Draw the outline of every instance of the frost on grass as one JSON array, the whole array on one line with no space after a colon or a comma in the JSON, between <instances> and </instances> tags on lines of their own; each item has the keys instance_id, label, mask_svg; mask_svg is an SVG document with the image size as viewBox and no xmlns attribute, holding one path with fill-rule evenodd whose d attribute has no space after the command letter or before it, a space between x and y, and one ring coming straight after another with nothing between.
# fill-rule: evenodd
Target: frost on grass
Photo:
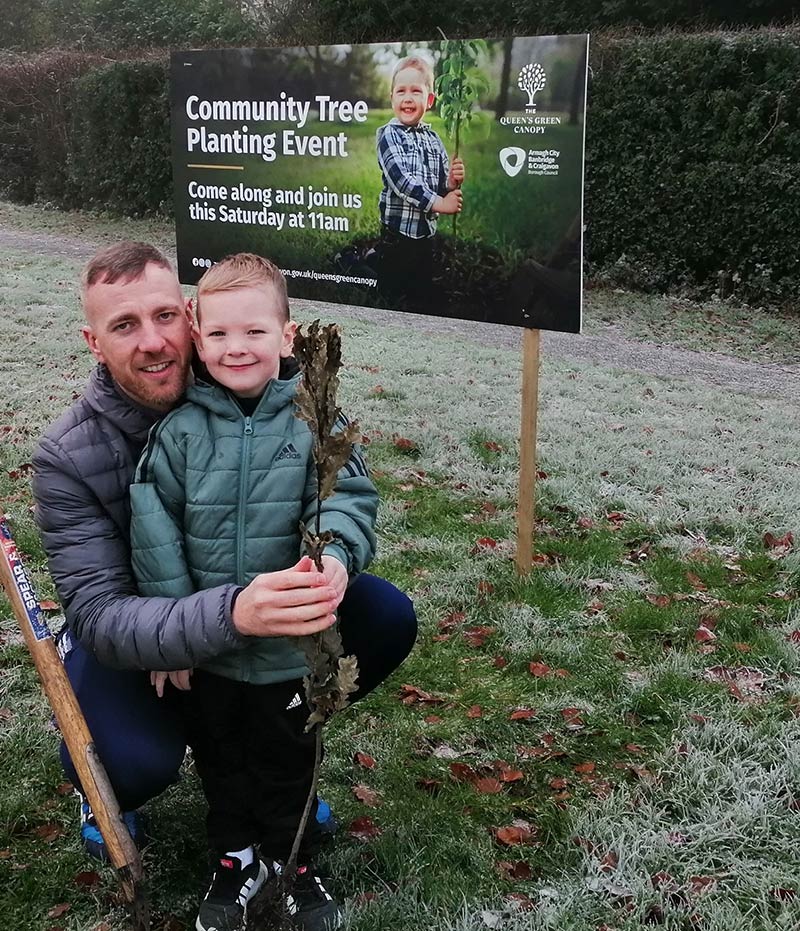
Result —
<instances>
[{"instance_id":1,"label":"frost on grass","mask_svg":"<svg viewBox=\"0 0 800 931\"><path fill-rule=\"evenodd\" d=\"M573 512L598 516L613 508L660 527L682 523L696 527L715 522L739 531L768 522L777 527L795 525L800 508L800 466L790 458L785 438L800 435L800 414L783 401L737 394L687 380L650 377L598 367L578 368L544 359L540 385L539 448L540 465L549 475L538 487L542 503L565 503ZM364 339L349 339L348 377L343 382L348 408L386 439L397 433L420 442L419 468L440 472L465 486L466 493L514 497L516 493L519 422L520 362L518 351L481 348L395 329L361 326ZM480 431L490 434L502 450L493 461L470 448L470 438ZM404 396L386 401L369 396L377 383Z\"/></svg>"},{"instance_id":2,"label":"frost on grass","mask_svg":"<svg viewBox=\"0 0 800 931\"><path fill-rule=\"evenodd\" d=\"M777 904L773 890L797 887L796 842L800 818L790 807L800 774L800 721L786 727L768 720L755 727L728 720L711 721L701 725L686 724L676 745L664 751L651 768L659 774L658 780L631 788L620 787L608 800L578 812L573 826L577 836L586 839L584 862L587 897L600 891L593 878L613 876L614 883L631 891L635 902L654 902L671 912L669 886L652 879L662 872L668 875L694 908L711 919L704 927L743 929L773 926L768 911ZM619 860L613 871L602 871L600 857L611 849ZM702 884L708 888L701 898L696 889ZM692 882L692 877L701 877L704 883Z\"/></svg>"}]
</instances>

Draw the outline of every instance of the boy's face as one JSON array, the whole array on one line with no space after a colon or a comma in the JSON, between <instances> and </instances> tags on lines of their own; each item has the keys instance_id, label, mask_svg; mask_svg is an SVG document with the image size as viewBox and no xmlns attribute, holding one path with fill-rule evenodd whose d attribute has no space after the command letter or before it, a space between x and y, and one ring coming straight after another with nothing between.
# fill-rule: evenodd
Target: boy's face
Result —
<instances>
[{"instance_id":1,"label":"boy's face","mask_svg":"<svg viewBox=\"0 0 800 931\"><path fill-rule=\"evenodd\" d=\"M211 375L221 384L241 397L256 397L262 392L268 382L279 374L280 359L291 356L296 325L293 321L284 322L276 289L270 284L202 295L199 325L192 330L198 353Z\"/></svg>"},{"instance_id":2,"label":"boy's face","mask_svg":"<svg viewBox=\"0 0 800 931\"><path fill-rule=\"evenodd\" d=\"M403 69L396 74L393 85L391 98L392 108L395 116L404 126L413 126L419 123L428 109L433 105L434 95L430 91L421 72L411 66Z\"/></svg>"}]
</instances>

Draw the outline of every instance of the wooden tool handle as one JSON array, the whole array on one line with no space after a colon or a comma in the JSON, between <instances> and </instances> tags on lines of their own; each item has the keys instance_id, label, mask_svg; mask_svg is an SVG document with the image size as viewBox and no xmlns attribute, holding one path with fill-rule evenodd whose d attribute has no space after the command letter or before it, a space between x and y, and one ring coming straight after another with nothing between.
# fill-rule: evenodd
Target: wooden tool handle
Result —
<instances>
[{"instance_id":1,"label":"wooden tool handle","mask_svg":"<svg viewBox=\"0 0 800 931\"><path fill-rule=\"evenodd\" d=\"M106 772L97 754L87 725L58 654L55 643L43 616L32 585L22 563L6 519L0 511L0 578L34 663L41 682L102 835L112 864L118 871L126 896L133 907L137 928L149 928L142 888L143 874L140 856L125 823Z\"/></svg>"}]
</instances>

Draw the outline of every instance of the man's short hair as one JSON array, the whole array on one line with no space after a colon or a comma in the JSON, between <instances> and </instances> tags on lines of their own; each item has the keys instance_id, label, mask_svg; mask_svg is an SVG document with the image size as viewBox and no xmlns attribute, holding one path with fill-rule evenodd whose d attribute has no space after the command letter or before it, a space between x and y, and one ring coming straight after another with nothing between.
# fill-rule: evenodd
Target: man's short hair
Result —
<instances>
[{"instance_id":1,"label":"man's short hair","mask_svg":"<svg viewBox=\"0 0 800 931\"><path fill-rule=\"evenodd\" d=\"M197 284L197 317L199 321L203 295L251 287L261 287L272 284L278 297L279 309L284 323L290 319L288 298L286 281L280 269L271 261L258 255L250 253L239 253L234 255L227 256L207 270Z\"/></svg>"},{"instance_id":2,"label":"man's short hair","mask_svg":"<svg viewBox=\"0 0 800 931\"><path fill-rule=\"evenodd\" d=\"M424 58L418 55L413 55L401 59L396 65L392 74L391 87L393 92L396 77L399 72L407 68L412 68L420 73L427 88L429 93L433 93L434 87L434 76L431 64Z\"/></svg>"},{"instance_id":3,"label":"man's short hair","mask_svg":"<svg viewBox=\"0 0 800 931\"><path fill-rule=\"evenodd\" d=\"M100 249L90 260L84 268L81 280L82 293L98 282L112 284L120 280L126 282L134 280L143 275L147 265L152 264L173 271L172 265L160 250L146 243L134 241L125 241Z\"/></svg>"}]
</instances>

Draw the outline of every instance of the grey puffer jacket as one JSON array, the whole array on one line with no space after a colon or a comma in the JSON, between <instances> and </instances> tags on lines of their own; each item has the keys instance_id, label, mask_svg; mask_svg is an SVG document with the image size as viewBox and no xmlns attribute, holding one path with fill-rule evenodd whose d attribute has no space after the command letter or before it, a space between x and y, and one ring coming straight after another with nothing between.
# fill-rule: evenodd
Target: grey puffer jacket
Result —
<instances>
[{"instance_id":1,"label":"grey puffer jacket","mask_svg":"<svg viewBox=\"0 0 800 931\"><path fill-rule=\"evenodd\" d=\"M139 597L131 566L129 538L130 511L128 489L151 426L162 416L132 401L118 389L105 366L100 365L93 373L84 394L44 435L33 457L36 516L51 573L71 631L103 664L123 668L170 670L198 666L221 653L245 647L251 638L241 637L232 625L231 610L237 586L228 583L183 598Z\"/></svg>"}]
</instances>

